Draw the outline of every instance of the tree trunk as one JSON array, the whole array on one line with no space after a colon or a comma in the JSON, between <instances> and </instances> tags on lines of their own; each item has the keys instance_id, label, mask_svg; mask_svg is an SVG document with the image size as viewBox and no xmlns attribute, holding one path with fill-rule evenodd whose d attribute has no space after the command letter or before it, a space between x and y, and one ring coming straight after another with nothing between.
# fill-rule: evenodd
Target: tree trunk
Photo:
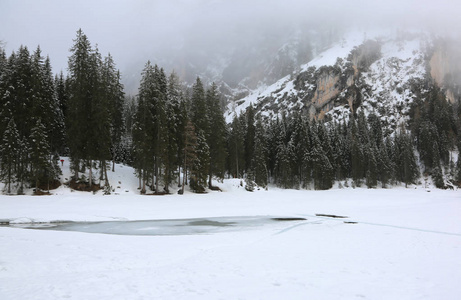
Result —
<instances>
[{"instance_id":1,"label":"tree trunk","mask_svg":"<svg viewBox=\"0 0 461 300\"><path fill-rule=\"evenodd\" d=\"M75 180L77 183L79 176L78 178L79 168L79 162L77 159L77 162L74 167L75 167Z\"/></svg>"},{"instance_id":2,"label":"tree trunk","mask_svg":"<svg viewBox=\"0 0 461 300\"><path fill-rule=\"evenodd\" d=\"M164 188L165 192L169 194L169 184L170 172L167 166L164 171L165 181L165 186Z\"/></svg>"},{"instance_id":3,"label":"tree trunk","mask_svg":"<svg viewBox=\"0 0 461 300\"><path fill-rule=\"evenodd\" d=\"M108 178L107 172L107 168L105 166L104 169L105 181L105 185L108 186L110 185Z\"/></svg>"},{"instance_id":4,"label":"tree trunk","mask_svg":"<svg viewBox=\"0 0 461 300\"><path fill-rule=\"evenodd\" d=\"M105 161L103 160L100 161L101 171L99 177L99 183L101 186L101 181L105 180L104 179L104 169L102 168L105 168Z\"/></svg>"},{"instance_id":5,"label":"tree trunk","mask_svg":"<svg viewBox=\"0 0 461 300\"><path fill-rule=\"evenodd\" d=\"M236 173L237 177L236 175L237 179L239 176L239 168L238 159L239 161L238 156L238 151L236 146L236 169L237 175Z\"/></svg>"},{"instance_id":6,"label":"tree trunk","mask_svg":"<svg viewBox=\"0 0 461 300\"><path fill-rule=\"evenodd\" d=\"M145 173L144 175L145 171L142 171L142 183L141 194L145 194L146 192L146 184Z\"/></svg>"},{"instance_id":7,"label":"tree trunk","mask_svg":"<svg viewBox=\"0 0 461 300\"><path fill-rule=\"evenodd\" d=\"M103 160L102 165L102 172L101 176L105 182L104 186L109 186L109 182L107 172L107 168L105 160Z\"/></svg>"},{"instance_id":8,"label":"tree trunk","mask_svg":"<svg viewBox=\"0 0 461 300\"><path fill-rule=\"evenodd\" d=\"M182 194L184 194L185 185L186 181L185 182L186 178L186 172L187 174L185 167L183 169L183 176L182 187L181 191L182 189Z\"/></svg>"},{"instance_id":9,"label":"tree trunk","mask_svg":"<svg viewBox=\"0 0 461 300\"><path fill-rule=\"evenodd\" d=\"M184 158L183 175L182 186L181 190L182 192L180 193L184 194L185 185L186 181L186 173L187 175L186 166L186 161L187 163L186 155L186 151L184 147ZM180 177L180 174L179 175Z\"/></svg>"},{"instance_id":10,"label":"tree trunk","mask_svg":"<svg viewBox=\"0 0 461 300\"><path fill-rule=\"evenodd\" d=\"M209 174L209 180L208 184L210 189L212 188L212 173L210 169Z\"/></svg>"},{"instance_id":11,"label":"tree trunk","mask_svg":"<svg viewBox=\"0 0 461 300\"><path fill-rule=\"evenodd\" d=\"M49 194L50 186L50 179L49 172L46 173L48 174L47 178L48 182L47 180L47 191ZM51 167L53 167L53 169L54 169L52 161L52 157L53 157L51 154L51 150L50 152L50 160L49 162Z\"/></svg>"},{"instance_id":12,"label":"tree trunk","mask_svg":"<svg viewBox=\"0 0 461 300\"><path fill-rule=\"evenodd\" d=\"M93 181L92 183L92 160L90 160L89 167L89 183L90 189L91 189Z\"/></svg>"},{"instance_id":13,"label":"tree trunk","mask_svg":"<svg viewBox=\"0 0 461 300\"><path fill-rule=\"evenodd\" d=\"M115 172L115 150L112 157L112 172Z\"/></svg>"},{"instance_id":14,"label":"tree trunk","mask_svg":"<svg viewBox=\"0 0 461 300\"><path fill-rule=\"evenodd\" d=\"M8 194L12 193L11 192L11 166L9 166L8 169Z\"/></svg>"},{"instance_id":15,"label":"tree trunk","mask_svg":"<svg viewBox=\"0 0 461 300\"><path fill-rule=\"evenodd\" d=\"M155 171L156 175L155 188L155 192L158 193L159 189L159 181L160 171L159 171L160 169L158 165L158 158L156 158L156 164Z\"/></svg>"},{"instance_id":16,"label":"tree trunk","mask_svg":"<svg viewBox=\"0 0 461 300\"><path fill-rule=\"evenodd\" d=\"M184 171L185 183L187 186L188 182L188 169L186 166L183 171Z\"/></svg>"}]
</instances>

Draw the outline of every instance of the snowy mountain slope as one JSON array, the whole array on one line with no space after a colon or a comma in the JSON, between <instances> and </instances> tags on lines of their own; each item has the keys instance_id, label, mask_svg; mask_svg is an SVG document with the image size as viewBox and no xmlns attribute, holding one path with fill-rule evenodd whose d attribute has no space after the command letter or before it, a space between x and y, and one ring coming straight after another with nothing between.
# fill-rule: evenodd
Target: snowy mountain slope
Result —
<instances>
[{"instance_id":1,"label":"snowy mountain slope","mask_svg":"<svg viewBox=\"0 0 461 300\"><path fill-rule=\"evenodd\" d=\"M380 116L383 123L386 127L392 131L401 123L406 121L410 105L416 96L414 88L412 84L423 81L427 76L426 71L425 50L428 46L429 42L425 36L419 36L406 39L388 38L380 41L381 45L381 58L370 65L369 69L361 74L362 79L364 84L368 90L362 92L362 101L361 106L366 113L373 112ZM350 111L346 106L336 106L333 110L328 113L333 119L340 119L349 115Z\"/></svg>"},{"instance_id":2,"label":"snowy mountain slope","mask_svg":"<svg viewBox=\"0 0 461 300\"><path fill-rule=\"evenodd\" d=\"M371 33L353 32L348 34L334 45L320 54L308 63L300 66L296 72L282 78L272 85L260 87L242 99L229 103L226 113L226 118L229 123L235 114L239 114L252 104L262 116L273 118L283 112L290 113L301 111L314 117L340 120L348 117L351 111L355 112L360 106L367 112L372 111L383 117L383 122L391 128L395 128L408 110L410 104L415 96L413 84L424 80L427 76L427 53L432 44L428 36L423 33L412 34L399 32L389 33L377 32Z\"/></svg>"}]
</instances>

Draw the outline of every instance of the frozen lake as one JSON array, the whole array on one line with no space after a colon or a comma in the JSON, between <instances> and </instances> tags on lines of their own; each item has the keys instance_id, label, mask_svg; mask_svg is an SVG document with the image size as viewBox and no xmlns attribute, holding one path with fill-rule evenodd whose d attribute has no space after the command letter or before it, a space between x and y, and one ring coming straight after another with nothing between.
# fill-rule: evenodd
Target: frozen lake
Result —
<instances>
[{"instance_id":1,"label":"frozen lake","mask_svg":"<svg viewBox=\"0 0 461 300\"><path fill-rule=\"evenodd\" d=\"M281 222L296 222L305 221L308 219L296 217L267 217L257 216L253 217L243 216L238 217L224 217L204 218L182 219L156 220L123 221L85 222L64 222L48 223L14 224L10 227L19 228L45 230L68 231L122 235L162 236L209 234L223 232L244 230L264 226L269 226Z\"/></svg>"},{"instance_id":2,"label":"frozen lake","mask_svg":"<svg viewBox=\"0 0 461 300\"><path fill-rule=\"evenodd\" d=\"M58 190L58 195L43 197L20 196L0 198L0 250L0 300L31 299L38 300L83 299L91 300L154 299L259 299L263 300L296 299L458 299L461 292L460 280L461 276L461 199L459 191L452 191L396 188L387 190L353 189L339 189L322 192L272 189L268 191L246 192L237 181L224 181L222 193L175 195L157 197L128 194L108 196ZM305 218L281 222L292 217Z\"/></svg>"}]
</instances>

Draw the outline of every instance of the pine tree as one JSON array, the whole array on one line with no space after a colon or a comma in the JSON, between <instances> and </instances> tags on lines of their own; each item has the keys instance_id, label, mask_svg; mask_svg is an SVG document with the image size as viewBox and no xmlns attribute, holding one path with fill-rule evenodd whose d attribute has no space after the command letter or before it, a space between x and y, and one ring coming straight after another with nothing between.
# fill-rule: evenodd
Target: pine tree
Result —
<instances>
[{"instance_id":1,"label":"pine tree","mask_svg":"<svg viewBox=\"0 0 461 300\"><path fill-rule=\"evenodd\" d=\"M252 104L250 104L245 113L246 121L246 132L244 140L245 152L245 160L246 164L245 169L247 171L252 169L252 163L254 151L255 137L255 113Z\"/></svg>"},{"instance_id":2,"label":"pine tree","mask_svg":"<svg viewBox=\"0 0 461 300\"><path fill-rule=\"evenodd\" d=\"M207 111L207 106L205 92L203 85L199 77L197 77L196 81L192 88L192 93L190 103L191 103L190 116L191 120L195 127L196 131L203 130L206 138L209 133L210 129L210 122L208 118Z\"/></svg>"},{"instance_id":3,"label":"pine tree","mask_svg":"<svg viewBox=\"0 0 461 300\"><path fill-rule=\"evenodd\" d=\"M395 144L396 139L388 137L385 141L385 147L389 160L390 178L390 182L391 184L395 184L398 180L397 169L397 163L399 155L398 147Z\"/></svg>"},{"instance_id":4,"label":"pine tree","mask_svg":"<svg viewBox=\"0 0 461 300\"><path fill-rule=\"evenodd\" d=\"M228 148L229 154L228 161L230 173L234 178L238 178L242 176L243 172L244 162L244 131L241 123L238 117L235 116L230 126L228 141Z\"/></svg>"},{"instance_id":5,"label":"pine tree","mask_svg":"<svg viewBox=\"0 0 461 300\"><path fill-rule=\"evenodd\" d=\"M106 91L103 85L102 72L103 62L102 57L97 47L90 52L89 63L90 68L87 74L89 88L91 92L86 100L90 100L86 114L89 125L86 139L87 151L87 155L85 158L85 165L89 171L89 180L88 184L91 189L94 183L93 174L93 167L97 167L96 163L98 162L102 171L100 175L106 175L106 167L105 162L111 158L110 153L110 118L109 109L107 105ZM108 185L107 176L105 176L106 180L106 185Z\"/></svg>"},{"instance_id":6,"label":"pine tree","mask_svg":"<svg viewBox=\"0 0 461 300\"><path fill-rule=\"evenodd\" d=\"M187 183L187 171L193 168L194 164L197 159L197 136L195 132L195 128L193 124L190 120L187 119L184 134L184 152L183 156L184 160L183 167L183 178L181 194L183 194L185 186Z\"/></svg>"},{"instance_id":7,"label":"pine tree","mask_svg":"<svg viewBox=\"0 0 461 300\"><path fill-rule=\"evenodd\" d=\"M388 153L389 153L388 147L384 141L378 149L377 162L377 164L379 179L381 182L382 188L386 188L388 184L392 177L392 167L391 160L389 157Z\"/></svg>"},{"instance_id":8,"label":"pine tree","mask_svg":"<svg viewBox=\"0 0 461 300\"><path fill-rule=\"evenodd\" d=\"M351 173L352 179L357 186L360 186L362 180L364 176L365 168L364 163L365 157L362 145L362 141L359 135L355 120L353 118L350 122L350 131L348 135L348 139L350 142L351 167Z\"/></svg>"},{"instance_id":9,"label":"pine tree","mask_svg":"<svg viewBox=\"0 0 461 300\"><path fill-rule=\"evenodd\" d=\"M253 155L252 171L254 176L255 183L259 186L266 187L268 183L268 178L267 155L268 153L266 136L265 129L262 123L261 119L257 119L255 129L255 139Z\"/></svg>"},{"instance_id":10,"label":"pine tree","mask_svg":"<svg viewBox=\"0 0 461 300\"><path fill-rule=\"evenodd\" d=\"M27 48L21 46L18 52L17 58L16 58L12 67L13 73L9 83L13 88L12 94L10 93L12 108L12 115L16 120L20 120L22 121L16 124L20 137L29 137L31 128L35 125L34 119L31 115L31 107L34 107L34 102L38 96L34 88L34 80L32 62L30 54Z\"/></svg>"},{"instance_id":11,"label":"pine tree","mask_svg":"<svg viewBox=\"0 0 461 300\"><path fill-rule=\"evenodd\" d=\"M368 152L368 167L366 175L366 184L368 188L374 188L377 186L378 170L378 163L377 161L378 151L375 145L369 145Z\"/></svg>"},{"instance_id":12,"label":"pine tree","mask_svg":"<svg viewBox=\"0 0 461 300\"><path fill-rule=\"evenodd\" d=\"M168 139L167 114L167 79L163 69L155 65L154 68L154 89L152 92L152 98L150 98L151 104L152 114L154 118L154 142L153 146L155 159L155 189L156 193L160 193L159 189L160 179L162 176L162 165L167 167L163 173L168 174L170 169L171 169L167 151ZM168 176L163 176L164 179L164 188L165 192L169 192L169 182L166 182L165 179L168 179Z\"/></svg>"},{"instance_id":13,"label":"pine tree","mask_svg":"<svg viewBox=\"0 0 461 300\"><path fill-rule=\"evenodd\" d=\"M206 141L205 135L203 130L198 130L197 135L197 143L195 151L196 153L196 158L193 162L191 168L191 176L190 185L192 190L198 193L204 192L207 185L207 179L209 163L209 149L208 145Z\"/></svg>"},{"instance_id":14,"label":"pine tree","mask_svg":"<svg viewBox=\"0 0 461 300\"><path fill-rule=\"evenodd\" d=\"M4 49L0 43L0 82L1 82L5 72L7 65L7 58L6 53ZM1 83L0 85L1 87Z\"/></svg>"},{"instance_id":15,"label":"pine tree","mask_svg":"<svg viewBox=\"0 0 461 300\"><path fill-rule=\"evenodd\" d=\"M134 165L135 169L140 182L139 188L141 189L141 193L145 193L148 181L154 172L154 152L153 145L155 140L154 125L154 117L152 113L152 104L150 100L153 96L152 94L154 89L154 68L148 61L142 73L142 77L139 89L138 102L132 131L133 137L133 143Z\"/></svg>"},{"instance_id":16,"label":"pine tree","mask_svg":"<svg viewBox=\"0 0 461 300\"><path fill-rule=\"evenodd\" d=\"M121 149L122 135L125 130L125 123L123 118L124 100L125 96L123 90L123 86L121 83L121 78L120 73L116 68L112 56L109 54L104 60L102 68L102 84L104 91L104 99L103 108L101 109L107 110L109 115L105 117L110 119L110 150L112 158L112 172L115 172L115 160L120 160L121 155Z\"/></svg>"},{"instance_id":17,"label":"pine tree","mask_svg":"<svg viewBox=\"0 0 461 300\"><path fill-rule=\"evenodd\" d=\"M0 73L0 135L2 136L7 127L9 122L13 115L13 108L15 88L12 82L12 78L14 74L14 67L16 59L16 55L14 51L7 60L3 57L5 52L0 53L2 67ZM3 61L4 59L7 61Z\"/></svg>"},{"instance_id":18,"label":"pine tree","mask_svg":"<svg viewBox=\"0 0 461 300\"><path fill-rule=\"evenodd\" d=\"M397 179L405 184L407 188L408 184L415 183L419 175L419 172L414 152L414 148L412 144L410 135L408 134L402 129L395 139L394 146L395 144L395 158L397 159L396 164L397 175Z\"/></svg>"},{"instance_id":19,"label":"pine tree","mask_svg":"<svg viewBox=\"0 0 461 300\"><path fill-rule=\"evenodd\" d=\"M307 185L309 176L308 173L310 171L309 164L304 161L305 152L310 149L308 131L307 129L308 125L301 115L302 114L297 114L293 117L292 132L289 143L292 145L293 151L293 159L291 163L291 167L293 174L297 179L298 183L304 187L308 186Z\"/></svg>"},{"instance_id":20,"label":"pine tree","mask_svg":"<svg viewBox=\"0 0 461 300\"><path fill-rule=\"evenodd\" d=\"M69 98L68 81L65 77L62 71L57 75L56 75L54 80L55 82L55 86L57 99L59 107L63 114L65 120L66 117L68 101Z\"/></svg>"},{"instance_id":21,"label":"pine tree","mask_svg":"<svg viewBox=\"0 0 461 300\"><path fill-rule=\"evenodd\" d=\"M168 81L167 100L167 110L168 144L167 148L168 158L168 162L170 163L169 172L167 172L168 179L166 181L170 182L173 178L174 168L180 168L183 163L184 135L187 113L183 94L178 76L173 71L169 77ZM179 177L178 184L182 184ZM178 176L180 176L181 170L178 171Z\"/></svg>"},{"instance_id":22,"label":"pine tree","mask_svg":"<svg viewBox=\"0 0 461 300\"><path fill-rule=\"evenodd\" d=\"M222 179L224 178L225 165L227 153L226 152L226 138L227 136L225 120L219 102L219 96L216 84L213 83L209 90L206 93L207 115L209 122L209 128L210 128L207 140L207 143L209 147L210 158L209 159L210 163L209 168L209 179L208 184L209 188L212 188L212 176L214 175Z\"/></svg>"},{"instance_id":23,"label":"pine tree","mask_svg":"<svg viewBox=\"0 0 461 300\"><path fill-rule=\"evenodd\" d=\"M313 127L311 134L311 151L310 156L313 164L312 166L313 172L314 188L317 190L325 190L331 188L333 183L334 169L329 160L326 154L326 151L322 148L322 144L319 138L318 133L318 127L314 122Z\"/></svg>"},{"instance_id":24,"label":"pine tree","mask_svg":"<svg viewBox=\"0 0 461 300\"><path fill-rule=\"evenodd\" d=\"M31 176L34 180L34 184L36 189L37 194L41 183L44 183L45 179L48 183L52 172L52 166L50 162L49 153L49 149L48 138L46 134L46 129L39 118L36 125L32 130L30 138L30 146L32 150L30 154L31 170L32 173Z\"/></svg>"},{"instance_id":25,"label":"pine tree","mask_svg":"<svg viewBox=\"0 0 461 300\"><path fill-rule=\"evenodd\" d=\"M88 159L90 155L90 148L93 138L92 117L92 106L95 95L93 76L89 76L95 73L94 65L91 61L92 51L90 43L86 35L85 35L80 28L77 32L77 36L74 40L74 46L70 49L71 53L68 64L69 76L69 99L67 107L67 121L66 126L68 139L67 144L70 151L71 164L74 175L74 180L78 181L82 161Z\"/></svg>"},{"instance_id":26,"label":"pine tree","mask_svg":"<svg viewBox=\"0 0 461 300\"><path fill-rule=\"evenodd\" d=\"M382 144L384 140L384 136L382 128L380 119L378 117L375 113L370 113L368 116L369 131L371 139L371 141L373 144L378 146Z\"/></svg>"},{"instance_id":27,"label":"pine tree","mask_svg":"<svg viewBox=\"0 0 461 300\"><path fill-rule=\"evenodd\" d=\"M30 157L31 149L29 145L27 137L24 136L19 138L18 145L18 151L17 155L18 159L18 162L16 166L17 174L17 182L19 186L17 193L19 195L24 194L24 190L25 186L30 180L30 174L29 170L30 162Z\"/></svg>"},{"instance_id":28,"label":"pine tree","mask_svg":"<svg viewBox=\"0 0 461 300\"><path fill-rule=\"evenodd\" d=\"M458 158L456 163L455 174L455 179L459 187L460 185L461 187L461 155L458 155ZM459 154L461 151L461 135L459 135L458 138L457 146L458 152Z\"/></svg>"},{"instance_id":29,"label":"pine tree","mask_svg":"<svg viewBox=\"0 0 461 300\"><path fill-rule=\"evenodd\" d=\"M0 163L1 161L0 176L1 180L5 183L5 187L8 194L11 194L11 184L16 182L18 174L17 166L19 162L18 151L19 153L19 141L20 137L15 123L11 118L6 129L3 133L2 142L0 145L0 157L1 155Z\"/></svg>"},{"instance_id":30,"label":"pine tree","mask_svg":"<svg viewBox=\"0 0 461 300\"><path fill-rule=\"evenodd\" d=\"M431 176L437 188L444 188L445 186L443 178L441 164L440 165L441 158L439 153L439 149L437 141L433 143L433 148L432 152L433 154L432 163L433 163L431 172Z\"/></svg>"},{"instance_id":31,"label":"pine tree","mask_svg":"<svg viewBox=\"0 0 461 300\"><path fill-rule=\"evenodd\" d=\"M48 151L56 154L64 150L63 146L65 139L65 122L64 115L57 97L56 87L53 78L50 59L47 57L42 69L43 75L43 92L44 110L41 112L40 117L45 128L48 139L49 148Z\"/></svg>"},{"instance_id":32,"label":"pine tree","mask_svg":"<svg viewBox=\"0 0 461 300\"><path fill-rule=\"evenodd\" d=\"M275 178L277 185L283 188L292 188L294 185L294 179L292 175L292 162L294 159L294 145L288 141L290 141L290 136L285 115L280 123L281 127L279 131L279 135L277 139L277 143L275 145L276 149L275 164Z\"/></svg>"}]
</instances>

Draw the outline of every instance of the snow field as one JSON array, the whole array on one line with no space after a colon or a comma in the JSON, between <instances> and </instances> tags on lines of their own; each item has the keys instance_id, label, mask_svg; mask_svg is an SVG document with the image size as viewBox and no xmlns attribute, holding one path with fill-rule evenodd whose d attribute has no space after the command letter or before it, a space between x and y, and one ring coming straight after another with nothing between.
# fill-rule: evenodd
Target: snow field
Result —
<instances>
[{"instance_id":1,"label":"snow field","mask_svg":"<svg viewBox=\"0 0 461 300\"><path fill-rule=\"evenodd\" d=\"M246 193L239 180L226 180L220 186L224 191L198 195L142 196L131 190L125 194L106 196L62 190L57 195L37 197L26 196L0 197L0 219L8 219L14 223L65 220L84 221L204 218L231 216L304 217L306 221L278 222L247 228L236 226L234 230L207 234L167 236L135 236L36 230L0 226L0 299L283 299L457 299L460 293L461 265L461 198L458 191L451 191L397 188L388 190L348 189L337 189L321 192L272 189ZM347 219L320 217L315 214L348 215ZM347 224L343 221L352 221L358 224ZM129 179L122 179L122 186Z\"/></svg>"}]
</instances>

